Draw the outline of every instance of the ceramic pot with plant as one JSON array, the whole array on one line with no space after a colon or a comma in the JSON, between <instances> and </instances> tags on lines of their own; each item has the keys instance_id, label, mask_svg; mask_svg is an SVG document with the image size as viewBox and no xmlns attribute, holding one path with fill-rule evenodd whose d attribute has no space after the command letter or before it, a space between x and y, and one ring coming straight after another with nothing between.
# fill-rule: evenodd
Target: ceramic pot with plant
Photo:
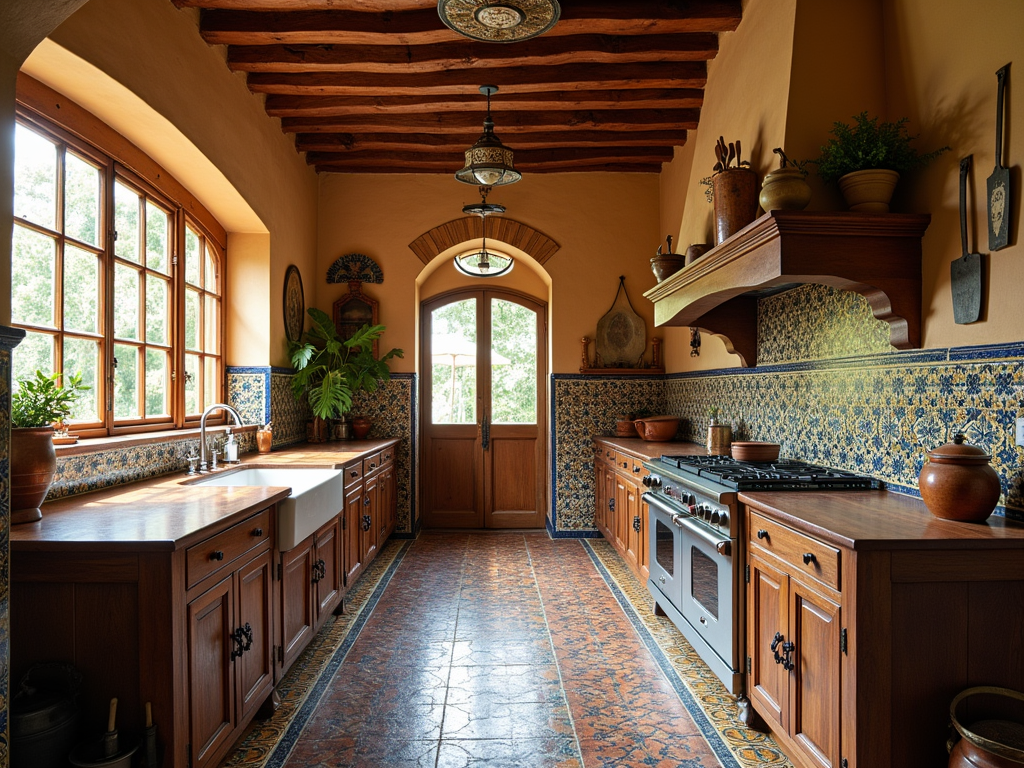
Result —
<instances>
[{"instance_id":1,"label":"ceramic pot with plant","mask_svg":"<svg viewBox=\"0 0 1024 768\"><path fill-rule=\"evenodd\" d=\"M663 252L663 246L659 245L655 256L651 260L651 268L656 278L659 283L680 270L684 266L685 260L683 255L672 252L672 236L668 235L666 239L667 245L667 252Z\"/></svg>"},{"instance_id":2,"label":"ceramic pot with plant","mask_svg":"<svg viewBox=\"0 0 1024 768\"><path fill-rule=\"evenodd\" d=\"M373 355L373 344L386 329L383 325L365 325L350 338L346 339L339 335L330 317L321 310L311 306L306 313L314 320L303 342L289 342L289 352L292 364L296 372L292 382L293 395L298 401L305 395L314 418L312 428L306 429L310 442L324 442L329 436L328 420L342 418L351 411L354 394L360 391L371 393L377 390L379 383L390 379L389 359L405 356L402 349L392 349L379 359Z\"/></svg>"},{"instance_id":3,"label":"ceramic pot with plant","mask_svg":"<svg viewBox=\"0 0 1024 768\"><path fill-rule=\"evenodd\" d=\"M772 152L780 156L780 167L768 173L763 180L759 200L761 208L766 212L774 210L803 210L809 204L812 193L811 187L806 181L807 172L804 168L806 161L794 161L789 159L781 147L776 147Z\"/></svg>"},{"instance_id":4,"label":"ceramic pot with plant","mask_svg":"<svg viewBox=\"0 0 1024 768\"><path fill-rule=\"evenodd\" d=\"M11 494L11 523L16 524L36 521L42 518L40 508L52 483L56 469L56 455L53 443L54 429L53 424L67 422L81 393L90 388L82 384L82 374L69 375L61 386L62 373L56 373L48 376L37 370L35 377L20 380L18 391L11 396L11 461L10 472Z\"/></svg>"},{"instance_id":5,"label":"ceramic pot with plant","mask_svg":"<svg viewBox=\"0 0 1024 768\"><path fill-rule=\"evenodd\" d=\"M733 234L757 219L758 198L756 173L749 167L750 163L741 159L741 141L726 144L724 137L720 137L715 148L717 162L714 167L715 173L711 178L716 234L716 245L721 243ZM737 165L731 165L734 159Z\"/></svg>"},{"instance_id":6,"label":"ceramic pot with plant","mask_svg":"<svg viewBox=\"0 0 1024 768\"><path fill-rule=\"evenodd\" d=\"M816 164L818 174L825 183L838 183L850 210L865 212L887 213L892 194L900 175L923 166L947 150L948 146L921 155L909 143L916 137L909 135L907 128L908 118L904 117L894 122L880 121L878 117L870 118L865 111L853 117L854 125L836 121L827 144L821 148L821 156L811 163Z\"/></svg>"}]
</instances>

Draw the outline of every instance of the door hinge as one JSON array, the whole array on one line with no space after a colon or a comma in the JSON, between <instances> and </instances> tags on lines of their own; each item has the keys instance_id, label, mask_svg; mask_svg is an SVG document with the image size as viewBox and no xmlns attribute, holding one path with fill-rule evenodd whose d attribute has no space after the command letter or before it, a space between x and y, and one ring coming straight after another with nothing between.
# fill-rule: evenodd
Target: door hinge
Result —
<instances>
[{"instance_id":1,"label":"door hinge","mask_svg":"<svg viewBox=\"0 0 1024 768\"><path fill-rule=\"evenodd\" d=\"M284 659L283 650L283 645L275 645L276 655L277 659L279 663L283 663Z\"/></svg>"},{"instance_id":2,"label":"door hinge","mask_svg":"<svg viewBox=\"0 0 1024 768\"><path fill-rule=\"evenodd\" d=\"M841 767L842 768L848 768L849 764L847 759L846 758L842 758L840 763Z\"/></svg>"},{"instance_id":3,"label":"door hinge","mask_svg":"<svg viewBox=\"0 0 1024 768\"><path fill-rule=\"evenodd\" d=\"M752 671L752 659L749 655L746 658L746 670L749 675Z\"/></svg>"},{"instance_id":4,"label":"door hinge","mask_svg":"<svg viewBox=\"0 0 1024 768\"><path fill-rule=\"evenodd\" d=\"M745 564L745 581L748 585L750 582L750 567L748 563L746 566Z\"/></svg>"},{"instance_id":5,"label":"door hinge","mask_svg":"<svg viewBox=\"0 0 1024 768\"><path fill-rule=\"evenodd\" d=\"M277 581L281 581L283 577L283 567L281 563L277 563Z\"/></svg>"},{"instance_id":6,"label":"door hinge","mask_svg":"<svg viewBox=\"0 0 1024 768\"><path fill-rule=\"evenodd\" d=\"M841 653L848 654L848 633L847 628L842 628L840 634L840 649Z\"/></svg>"}]
</instances>

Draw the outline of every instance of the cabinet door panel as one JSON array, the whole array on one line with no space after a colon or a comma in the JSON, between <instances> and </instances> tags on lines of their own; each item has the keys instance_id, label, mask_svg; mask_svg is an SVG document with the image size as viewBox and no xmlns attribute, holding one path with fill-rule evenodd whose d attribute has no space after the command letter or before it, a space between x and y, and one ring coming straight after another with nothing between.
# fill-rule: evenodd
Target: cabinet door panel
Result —
<instances>
[{"instance_id":1,"label":"cabinet door panel","mask_svg":"<svg viewBox=\"0 0 1024 768\"><path fill-rule=\"evenodd\" d=\"M386 537L391 535L397 529L397 480L394 465L387 468L382 474L383 480L383 487L382 504L387 523Z\"/></svg>"},{"instance_id":2,"label":"cabinet door panel","mask_svg":"<svg viewBox=\"0 0 1024 768\"><path fill-rule=\"evenodd\" d=\"M248 627L253 637L248 650L234 660L238 692L239 720L243 719L263 702L272 687L274 671L272 632L272 554L269 550L237 572L238 592L238 627Z\"/></svg>"},{"instance_id":3,"label":"cabinet door panel","mask_svg":"<svg viewBox=\"0 0 1024 768\"><path fill-rule=\"evenodd\" d=\"M640 492L634 484L626 481L625 486L626 490L627 508L624 520L626 527L624 539L626 544L625 559L635 572L639 573L640 545L641 532L639 528L640 520Z\"/></svg>"},{"instance_id":4,"label":"cabinet door panel","mask_svg":"<svg viewBox=\"0 0 1024 768\"><path fill-rule=\"evenodd\" d=\"M377 531L375 523L379 515L379 476L373 476L365 481L364 490L363 507L360 514L361 550L363 564L368 563L375 557L378 544L377 539Z\"/></svg>"},{"instance_id":5,"label":"cabinet door panel","mask_svg":"<svg viewBox=\"0 0 1024 768\"><path fill-rule=\"evenodd\" d=\"M750 558L750 582L748 586L748 653L751 663L747 686L750 698L756 702L758 711L772 726L785 730L788 725L788 700L789 674L775 659L775 653L770 649L776 633L788 633L787 602L788 576L756 558Z\"/></svg>"},{"instance_id":6,"label":"cabinet door panel","mask_svg":"<svg viewBox=\"0 0 1024 768\"><path fill-rule=\"evenodd\" d=\"M793 673L793 700L791 733L807 751L814 764L829 768L839 765L840 737L840 611L839 606L803 586L797 579L790 582L790 621L795 649L796 666Z\"/></svg>"},{"instance_id":7,"label":"cabinet door panel","mask_svg":"<svg viewBox=\"0 0 1024 768\"><path fill-rule=\"evenodd\" d=\"M346 588L350 588L363 568L361 519L363 506L363 490L361 484L346 490L344 515L345 519L343 532L344 566L344 583Z\"/></svg>"},{"instance_id":8,"label":"cabinet door panel","mask_svg":"<svg viewBox=\"0 0 1024 768\"><path fill-rule=\"evenodd\" d=\"M627 486L624 480L613 473L615 508L614 513L615 523L614 528L615 542L621 552L626 552L628 545L628 522L631 518Z\"/></svg>"},{"instance_id":9,"label":"cabinet door panel","mask_svg":"<svg viewBox=\"0 0 1024 768\"><path fill-rule=\"evenodd\" d=\"M291 664L311 637L314 631L315 617L311 585L313 570L313 544L311 539L307 539L297 547L281 554L282 565L281 582L282 604L281 619L284 666L286 668Z\"/></svg>"},{"instance_id":10,"label":"cabinet door panel","mask_svg":"<svg viewBox=\"0 0 1024 768\"><path fill-rule=\"evenodd\" d=\"M191 703L190 719L192 763L197 768L203 768L231 737L235 719L233 666L229 656L232 644L234 601L233 577L229 576L187 605L188 631L190 699Z\"/></svg>"},{"instance_id":11,"label":"cabinet door panel","mask_svg":"<svg viewBox=\"0 0 1024 768\"><path fill-rule=\"evenodd\" d=\"M316 537L316 562L321 564L319 578L316 583L316 593L318 624L322 622L325 617L333 608L340 594L341 567L341 541L338 528L339 524L337 520L318 530Z\"/></svg>"}]
</instances>

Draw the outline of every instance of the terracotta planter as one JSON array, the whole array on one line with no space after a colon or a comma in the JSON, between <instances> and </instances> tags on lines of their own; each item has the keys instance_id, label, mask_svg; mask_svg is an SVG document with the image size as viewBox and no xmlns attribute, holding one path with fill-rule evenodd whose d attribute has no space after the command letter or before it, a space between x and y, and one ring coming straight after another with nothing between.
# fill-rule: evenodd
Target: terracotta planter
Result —
<instances>
[{"instance_id":1,"label":"terracotta planter","mask_svg":"<svg viewBox=\"0 0 1024 768\"><path fill-rule=\"evenodd\" d=\"M748 167L728 169L715 174L712 178L716 232L716 246L756 219L758 206L757 174Z\"/></svg>"},{"instance_id":2,"label":"terracotta planter","mask_svg":"<svg viewBox=\"0 0 1024 768\"><path fill-rule=\"evenodd\" d=\"M327 441L329 436L329 422L319 417L313 417L313 419L307 422L307 442L312 443L322 443Z\"/></svg>"},{"instance_id":3,"label":"terracotta planter","mask_svg":"<svg viewBox=\"0 0 1024 768\"><path fill-rule=\"evenodd\" d=\"M677 254L663 254L654 257L650 260L652 270L656 278L659 283L680 270L684 265L684 256Z\"/></svg>"},{"instance_id":4,"label":"terracotta planter","mask_svg":"<svg viewBox=\"0 0 1024 768\"><path fill-rule=\"evenodd\" d=\"M32 522L42 518L40 508L54 479L56 467L56 455L53 444L53 428L48 426L36 428L15 428L11 430L11 459L10 472L11 494L11 524Z\"/></svg>"},{"instance_id":5,"label":"terracotta planter","mask_svg":"<svg viewBox=\"0 0 1024 768\"><path fill-rule=\"evenodd\" d=\"M368 417L362 416L357 416L352 418L352 431L356 439L365 439L367 436L372 426L372 422Z\"/></svg>"},{"instance_id":6,"label":"terracotta planter","mask_svg":"<svg viewBox=\"0 0 1024 768\"><path fill-rule=\"evenodd\" d=\"M766 175L762 183L762 189L759 196L760 207L766 212L774 210L803 210L810 202L812 191L804 176L798 169L788 167L773 171Z\"/></svg>"},{"instance_id":7,"label":"terracotta planter","mask_svg":"<svg viewBox=\"0 0 1024 768\"><path fill-rule=\"evenodd\" d=\"M837 181L850 210L855 211L875 213L889 213L889 203L900 174L894 171L883 169L869 169L853 172L843 176Z\"/></svg>"}]
</instances>

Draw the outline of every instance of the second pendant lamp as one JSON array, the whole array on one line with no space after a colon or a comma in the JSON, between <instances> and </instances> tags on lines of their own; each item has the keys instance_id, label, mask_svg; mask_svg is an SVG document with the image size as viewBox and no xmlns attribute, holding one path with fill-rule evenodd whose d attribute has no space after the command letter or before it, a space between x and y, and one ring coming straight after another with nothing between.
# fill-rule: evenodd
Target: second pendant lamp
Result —
<instances>
[{"instance_id":1,"label":"second pendant lamp","mask_svg":"<svg viewBox=\"0 0 1024 768\"><path fill-rule=\"evenodd\" d=\"M487 96L487 111L484 123L484 132L474 145L465 151L465 166L455 174L455 178L461 182L474 185L491 187L515 183L521 179L521 174L515 170L513 162L513 152L509 147L505 146L494 132L494 123L490 113L490 96L498 91L498 87L493 85L482 85L479 90Z\"/></svg>"}]
</instances>

